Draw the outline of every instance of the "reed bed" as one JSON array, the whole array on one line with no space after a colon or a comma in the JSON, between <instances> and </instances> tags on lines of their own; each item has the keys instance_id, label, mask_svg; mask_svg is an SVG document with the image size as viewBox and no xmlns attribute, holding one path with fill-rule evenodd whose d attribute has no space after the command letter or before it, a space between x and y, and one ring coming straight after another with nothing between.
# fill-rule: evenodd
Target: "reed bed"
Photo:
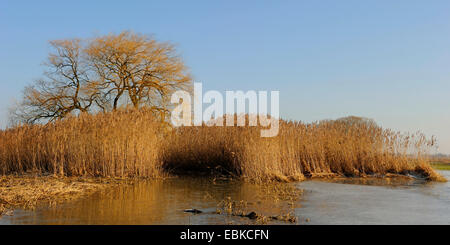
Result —
<instances>
[{"instance_id":1,"label":"reed bed","mask_svg":"<svg viewBox=\"0 0 450 245\"><path fill-rule=\"evenodd\" d=\"M159 177L171 174L222 173L229 174L253 181L266 181L270 180L287 181L301 180L311 177L344 176L360 177L371 176L382 176L387 174L416 175L432 180L443 180L429 165L423 154L426 148L433 146L435 140L428 140L421 134L403 134L379 127L373 123L355 118L343 120L325 121L307 124L295 121L281 121L279 135L271 138L260 138L261 127L220 127L216 126L182 127L171 129L163 126L155 120L152 112L142 109L93 115L83 115L44 125L25 125L6 130L0 132L0 174L35 172L49 172L55 175L68 176L137 177Z\"/></svg>"},{"instance_id":2,"label":"reed bed","mask_svg":"<svg viewBox=\"0 0 450 245\"><path fill-rule=\"evenodd\" d=\"M151 112L144 110L138 111L120 111L111 113L92 115L81 115L45 125L26 125L20 126L0 132L0 174L33 172L50 173L62 176L90 176L113 177L154 177L161 176L162 172L160 168L161 164L157 164L160 126L154 119Z\"/></svg>"},{"instance_id":3,"label":"reed bed","mask_svg":"<svg viewBox=\"0 0 450 245\"><path fill-rule=\"evenodd\" d=\"M209 127L205 125L200 127L184 127L176 129L167 139L163 148L162 159L165 169L175 172L191 172L223 170L228 173L252 180L264 181L268 180L289 181L302 180L306 178L344 176L351 177L384 176L388 174L413 175L431 180L444 180L430 166L424 156L426 149L434 145L434 139L428 141L422 133L404 134L383 129L376 124L355 118L348 120L324 121L308 124L295 121L281 121L279 136L271 138L260 138L260 127Z\"/></svg>"}]
</instances>

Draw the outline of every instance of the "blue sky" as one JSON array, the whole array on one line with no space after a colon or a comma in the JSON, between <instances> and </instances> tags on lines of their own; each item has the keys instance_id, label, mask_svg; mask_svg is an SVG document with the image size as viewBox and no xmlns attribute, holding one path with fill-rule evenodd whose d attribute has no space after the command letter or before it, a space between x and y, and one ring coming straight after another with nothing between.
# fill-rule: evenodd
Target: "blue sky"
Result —
<instances>
[{"instance_id":1,"label":"blue sky","mask_svg":"<svg viewBox=\"0 0 450 245\"><path fill-rule=\"evenodd\" d=\"M333 119L349 115L371 117L383 126L398 130L414 132L418 130L438 137L441 152L450 152L450 1L378 0L354 1L168 1L15 1L1 0L0 8L0 126L6 126L7 109L13 101L19 98L22 88L42 75L42 64L49 50L48 40L90 36L130 30L146 34L153 34L158 40L174 42L197 82L203 82L204 89L227 90L279 90L281 115L285 118L300 120L308 122L323 119Z\"/></svg>"}]
</instances>

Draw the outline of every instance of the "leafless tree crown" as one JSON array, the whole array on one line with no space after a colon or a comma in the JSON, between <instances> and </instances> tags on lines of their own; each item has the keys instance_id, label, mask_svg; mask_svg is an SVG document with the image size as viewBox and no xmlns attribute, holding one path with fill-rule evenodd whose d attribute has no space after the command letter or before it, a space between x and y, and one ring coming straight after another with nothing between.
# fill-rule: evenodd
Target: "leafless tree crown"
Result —
<instances>
[{"instance_id":1,"label":"leafless tree crown","mask_svg":"<svg viewBox=\"0 0 450 245\"><path fill-rule=\"evenodd\" d=\"M31 123L54 120L81 113L116 110L121 107L131 106L137 109L143 107L151 108L163 120L168 111L168 96L177 89L189 89L191 78L182 60L177 54L173 45L166 42L159 42L149 36L126 31L119 34L113 34L101 36L86 40L75 39L50 41L52 51L44 64L46 68L43 77L24 89L23 99L17 107L12 110L13 121L18 122Z\"/></svg>"}]
</instances>

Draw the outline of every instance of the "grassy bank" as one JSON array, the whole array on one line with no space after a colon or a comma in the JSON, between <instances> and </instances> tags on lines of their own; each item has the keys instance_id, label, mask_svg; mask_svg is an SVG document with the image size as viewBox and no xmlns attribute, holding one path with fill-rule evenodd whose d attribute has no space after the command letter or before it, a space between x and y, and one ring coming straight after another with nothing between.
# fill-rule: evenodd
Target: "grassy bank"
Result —
<instances>
[{"instance_id":1,"label":"grassy bank","mask_svg":"<svg viewBox=\"0 0 450 245\"><path fill-rule=\"evenodd\" d=\"M51 173L56 176L129 177L145 177L152 178L175 174L192 174L210 172L230 174L253 181L277 180L282 181L302 180L309 177L342 176L354 177L381 176L388 174L412 174L432 180L442 180L420 153L427 147L433 145L433 141L428 141L422 134L402 134L381 128L372 122L353 118L343 120L325 121L308 124L295 121L281 121L279 136L270 138L260 138L261 127L184 127L173 129L163 126L154 119L150 111L140 110L91 115L83 115L44 125L27 125L5 130L0 132L0 174L41 173Z\"/></svg>"},{"instance_id":2,"label":"grassy bank","mask_svg":"<svg viewBox=\"0 0 450 245\"><path fill-rule=\"evenodd\" d=\"M434 168L440 170L445 170L450 171L450 159L431 159L430 161L430 165Z\"/></svg>"},{"instance_id":3,"label":"grassy bank","mask_svg":"<svg viewBox=\"0 0 450 245\"><path fill-rule=\"evenodd\" d=\"M75 200L105 188L111 184L111 181L106 181L102 179L66 177L62 178L60 177L31 175L27 174L18 176L16 175L0 176L0 217L3 215L12 215L14 207L15 208L33 209L40 204L53 205L70 200Z\"/></svg>"}]
</instances>

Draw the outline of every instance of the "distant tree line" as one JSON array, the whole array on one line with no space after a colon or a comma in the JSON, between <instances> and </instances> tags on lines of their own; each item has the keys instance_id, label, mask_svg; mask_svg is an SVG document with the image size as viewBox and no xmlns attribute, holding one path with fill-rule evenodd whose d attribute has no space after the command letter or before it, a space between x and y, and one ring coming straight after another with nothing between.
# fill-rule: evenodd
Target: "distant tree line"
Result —
<instances>
[{"instance_id":1,"label":"distant tree line","mask_svg":"<svg viewBox=\"0 0 450 245\"><path fill-rule=\"evenodd\" d=\"M46 69L43 77L24 89L22 100L11 110L11 118L13 123L29 123L46 122L64 118L71 115L101 111L105 112L117 110L121 107L131 107L135 108L146 107L150 108L163 120L169 112L167 103L172 92L178 89L189 89L191 78L183 61L177 54L173 45L166 42L159 42L149 36L126 31L119 34L113 34L87 39L73 39L50 41L52 50L44 64Z\"/></svg>"}]
</instances>

